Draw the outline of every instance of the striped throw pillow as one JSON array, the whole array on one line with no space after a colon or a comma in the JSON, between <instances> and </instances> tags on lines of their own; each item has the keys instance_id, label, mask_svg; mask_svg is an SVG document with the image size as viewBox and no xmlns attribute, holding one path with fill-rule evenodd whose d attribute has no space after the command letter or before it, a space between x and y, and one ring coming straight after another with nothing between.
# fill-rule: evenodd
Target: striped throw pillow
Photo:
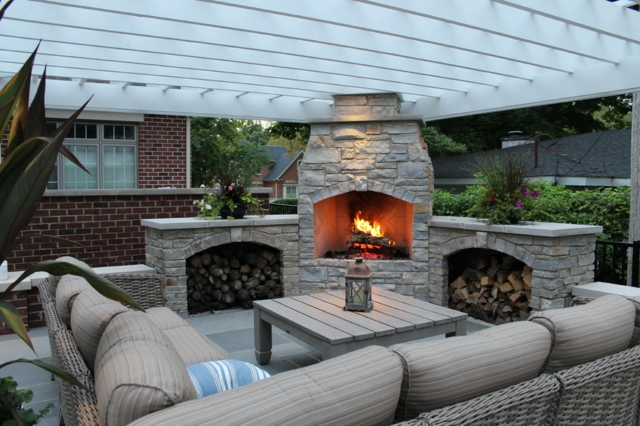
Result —
<instances>
[{"instance_id":1,"label":"striped throw pillow","mask_svg":"<svg viewBox=\"0 0 640 426\"><path fill-rule=\"evenodd\" d=\"M234 360L219 360L190 365L186 367L195 388L199 398L249 384L271 376L267 372L251 364L242 361Z\"/></svg>"}]
</instances>

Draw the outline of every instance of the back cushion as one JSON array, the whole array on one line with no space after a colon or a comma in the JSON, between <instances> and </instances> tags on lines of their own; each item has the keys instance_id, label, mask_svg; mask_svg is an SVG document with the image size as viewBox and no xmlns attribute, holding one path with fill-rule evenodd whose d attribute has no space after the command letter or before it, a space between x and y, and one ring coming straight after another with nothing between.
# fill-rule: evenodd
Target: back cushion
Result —
<instances>
[{"instance_id":1,"label":"back cushion","mask_svg":"<svg viewBox=\"0 0 640 426\"><path fill-rule=\"evenodd\" d=\"M123 312L127 312L128 308L101 295L96 291L92 289L88 289L79 294L76 298L73 304L74 309L71 312L71 327L74 337L74 339L88 366L93 373L94 365L97 349L104 330L113 317L118 314Z\"/></svg>"},{"instance_id":2,"label":"back cushion","mask_svg":"<svg viewBox=\"0 0 640 426\"><path fill-rule=\"evenodd\" d=\"M72 275L65 275L60 280L55 294L56 308L61 320L65 323L68 328L70 325L71 313L74 301L79 294L84 291L92 288L88 282L84 278Z\"/></svg>"},{"instance_id":3,"label":"back cushion","mask_svg":"<svg viewBox=\"0 0 640 426\"><path fill-rule=\"evenodd\" d=\"M197 397L197 395L187 371L186 365L164 337L162 333L144 313L129 311L115 316L106 328L98 348L95 381L100 421L103 426L127 424L145 415Z\"/></svg>"},{"instance_id":4,"label":"back cushion","mask_svg":"<svg viewBox=\"0 0 640 426\"><path fill-rule=\"evenodd\" d=\"M401 393L396 413L396 422L414 418L421 413L470 399L536 377L543 366L551 347L551 336L545 328L532 323L516 322L486 329L469 336L455 337L432 341L396 345L391 347L403 360L404 374Z\"/></svg>"},{"instance_id":5,"label":"back cushion","mask_svg":"<svg viewBox=\"0 0 640 426\"><path fill-rule=\"evenodd\" d=\"M604 357L628 348L633 332L636 313L633 303L621 296L608 295L596 299L585 305L561 309L554 309L534 313L528 320L546 327L551 333L554 341L552 350L544 371L548 373L552 373Z\"/></svg>"},{"instance_id":6,"label":"back cushion","mask_svg":"<svg viewBox=\"0 0 640 426\"><path fill-rule=\"evenodd\" d=\"M629 347L637 346L640 342L640 297L628 297L627 299L633 303L635 310L634 330L632 336L632 338L630 342Z\"/></svg>"},{"instance_id":7,"label":"back cushion","mask_svg":"<svg viewBox=\"0 0 640 426\"><path fill-rule=\"evenodd\" d=\"M156 307L147 310L147 314L150 320L162 331L164 335L184 361L188 365L211 361L227 359L228 357L225 351L214 344L214 343L170 309L165 307Z\"/></svg>"},{"instance_id":8,"label":"back cushion","mask_svg":"<svg viewBox=\"0 0 640 426\"><path fill-rule=\"evenodd\" d=\"M212 395L196 401L190 401L141 419L132 424L154 426L161 425L209 425L242 426L250 425L269 426L320 425L324 426L377 425L390 425L399 395L402 378L402 365L398 357L385 348L377 346L370 346L365 348L303 368L282 373L254 383Z\"/></svg>"},{"instance_id":9,"label":"back cushion","mask_svg":"<svg viewBox=\"0 0 640 426\"><path fill-rule=\"evenodd\" d=\"M67 256L63 256L55 260L58 261L63 261L88 270L91 270L91 267L85 263L73 257ZM49 286L51 291L55 296L57 286L62 276L58 276L49 274Z\"/></svg>"}]
</instances>

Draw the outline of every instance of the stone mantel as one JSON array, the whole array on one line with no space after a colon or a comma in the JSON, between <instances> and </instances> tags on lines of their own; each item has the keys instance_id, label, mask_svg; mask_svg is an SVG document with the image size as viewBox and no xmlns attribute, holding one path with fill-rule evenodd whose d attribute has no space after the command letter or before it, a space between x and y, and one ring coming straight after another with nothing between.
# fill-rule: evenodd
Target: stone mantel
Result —
<instances>
[{"instance_id":1,"label":"stone mantel","mask_svg":"<svg viewBox=\"0 0 640 426\"><path fill-rule=\"evenodd\" d=\"M428 223L430 227L442 228L461 229L473 231L480 231L496 233L545 237L555 237L597 234L603 232L602 226L582 225L559 223L533 222L523 222L516 225L486 225L485 221L478 219L462 217L444 216L433 216Z\"/></svg>"},{"instance_id":2,"label":"stone mantel","mask_svg":"<svg viewBox=\"0 0 640 426\"><path fill-rule=\"evenodd\" d=\"M264 217L248 215L241 219L228 220L226 219L215 219L211 220L193 217L188 218L141 219L141 225L150 228L161 230L195 229L216 228L249 227L269 226L290 225L298 225L298 214L291 215L282 215L264 216Z\"/></svg>"}]
</instances>

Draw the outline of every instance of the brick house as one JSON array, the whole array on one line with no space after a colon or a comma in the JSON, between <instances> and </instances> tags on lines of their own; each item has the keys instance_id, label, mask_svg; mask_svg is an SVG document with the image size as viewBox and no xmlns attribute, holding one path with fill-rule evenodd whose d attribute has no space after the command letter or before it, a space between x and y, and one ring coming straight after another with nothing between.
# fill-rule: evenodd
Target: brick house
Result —
<instances>
[{"instance_id":1,"label":"brick house","mask_svg":"<svg viewBox=\"0 0 640 426\"><path fill-rule=\"evenodd\" d=\"M266 146L270 157L272 161L272 165L264 165L261 171L262 186L266 188L270 188L272 191L269 197L270 202L276 199L291 198L298 198L298 167L304 155L304 151L297 151L292 158L288 156L286 148L279 146Z\"/></svg>"}]
</instances>

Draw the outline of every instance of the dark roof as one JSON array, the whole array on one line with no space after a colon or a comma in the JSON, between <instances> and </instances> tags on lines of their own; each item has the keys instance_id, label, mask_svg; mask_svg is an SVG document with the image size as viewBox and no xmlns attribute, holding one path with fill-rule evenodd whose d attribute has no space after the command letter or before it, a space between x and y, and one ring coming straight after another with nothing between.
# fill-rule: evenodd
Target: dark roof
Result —
<instances>
[{"instance_id":1,"label":"dark roof","mask_svg":"<svg viewBox=\"0 0 640 426\"><path fill-rule=\"evenodd\" d=\"M436 179L449 178L472 178L476 171L475 164L476 158L480 155L495 155L504 156L518 152L525 151L529 153L531 164L529 176L534 177L588 177L629 179L630 173L631 130L622 130L602 131L570 136L539 142L537 154L537 167L534 167L536 161L535 144L533 143L521 146L444 158L433 159L434 173Z\"/></svg>"},{"instance_id":2,"label":"dark roof","mask_svg":"<svg viewBox=\"0 0 640 426\"><path fill-rule=\"evenodd\" d=\"M277 146L265 146L269 152L269 156L273 162L273 165L268 173L263 180L273 180L277 179L287 170L294 160L298 158L298 157L302 151L297 151L292 159L287 156L287 151L285 147Z\"/></svg>"}]
</instances>

